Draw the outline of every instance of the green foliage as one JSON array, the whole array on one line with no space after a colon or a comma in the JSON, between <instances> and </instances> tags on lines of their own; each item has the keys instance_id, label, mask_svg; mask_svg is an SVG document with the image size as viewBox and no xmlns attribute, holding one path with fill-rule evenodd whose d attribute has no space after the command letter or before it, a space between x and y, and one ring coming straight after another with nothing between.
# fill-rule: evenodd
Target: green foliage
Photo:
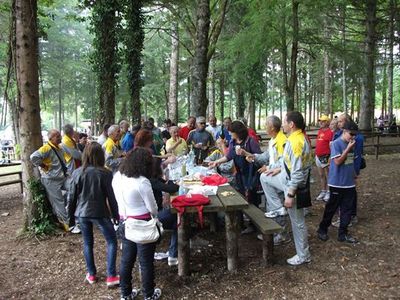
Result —
<instances>
[{"instance_id":1,"label":"green foliage","mask_svg":"<svg viewBox=\"0 0 400 300\"><path fill-rule=\"evenodd\" d=\"M35 178L30 178L28 181L28 188L33 197L32 205L35 207L36 214L33 218L31 223L28 228L28 231L36 236L39 236L52 234L55 232L56 228L52 220L51 209L48 204L48 201L46 197L46 192L44 188L39 179Z\"/></svg>"}]
</instances>

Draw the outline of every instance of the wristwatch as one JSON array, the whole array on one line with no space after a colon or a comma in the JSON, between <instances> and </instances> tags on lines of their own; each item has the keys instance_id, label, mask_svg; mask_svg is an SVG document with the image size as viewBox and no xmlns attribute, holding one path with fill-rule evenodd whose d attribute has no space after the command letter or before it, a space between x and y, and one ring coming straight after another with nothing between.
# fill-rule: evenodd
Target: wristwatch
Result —
<instances>
[{"instance_id":1,"label":"wristwatch","mask_svg":"<svg viewBox=\"0 0 400 300\"><path fill-rule=\"evenodd\" d=\"M288 193L287 195L289 198L293 198L296 196L293 194Z\"/></svg>"}]
</instances>

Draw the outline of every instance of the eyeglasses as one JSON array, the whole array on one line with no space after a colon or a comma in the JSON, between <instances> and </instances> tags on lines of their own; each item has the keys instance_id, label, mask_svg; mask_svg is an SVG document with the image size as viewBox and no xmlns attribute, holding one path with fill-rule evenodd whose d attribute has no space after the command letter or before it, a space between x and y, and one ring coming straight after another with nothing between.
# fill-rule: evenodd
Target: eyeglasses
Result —
<instances>
[{"instance_id":1,"label":"eyeglasses","mask_svg":"<svg viewBox=\"0 0 400 300\"><path fill-rule=\"evenodd\" d=\"M205 125L207 123L203 122L199 122L200 125Z\"/></svg>"},{"instance_id":2,"label":"eyeglasses","mask_svg":"<svg viewBox=\"0 0 400 300\"><path fill-rule=\"evenodd\" d=\"M348 133L352 136L355 136L356 134L357 133L350 132Z\"/></svg>"}]
</instances>

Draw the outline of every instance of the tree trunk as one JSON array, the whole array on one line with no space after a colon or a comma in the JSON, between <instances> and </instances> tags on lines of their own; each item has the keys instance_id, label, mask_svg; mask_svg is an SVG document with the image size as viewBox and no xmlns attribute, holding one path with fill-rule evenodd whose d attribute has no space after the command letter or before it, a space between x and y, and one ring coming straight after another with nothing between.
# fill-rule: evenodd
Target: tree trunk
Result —
<instances>
[{"instance_id":1,"label":"tree trunk","mask_svg":"<svg viewBox=\"0 0 400 300\"><path fill-rule=\"evenodd\" d=\"M250 90L249 108L249 123L248 123L251 128L255 129L255 123L256 105L255 96L253 90L251 92Z\"/></svg>"},{"instance_id":2,"label":"tree trunk","mask_svg":"<svg viewBox=\"0 0 400 300\"><path fill-rule=\"evenodd\" d=\"M195 52L193 60L192 71L191 108L191 115L198 116L205 116L208 103L206 92L207 77L208 73L209 61L207 56L208 52L209 41L208 39L210 23L210 0L198 0L196 16L196 37Z\"/></svg>"},{"instance_id":3,"label":"tree trunk","mask_svg":"<svg viewBox=\"0 0 400 300\"><path fill-rule=\"evenodd\" d=\"M142 68L142 52L144 40L144 32L143 25L145 20L142 12L143 2L142 0L128 0L128 6L126 12L127 26L125 34L125 43L126 49L125 54L127 63L129 88L131 104L132 124L140 124L141 118L141 110L140 95L142 84L141 76Z\"/></svg>"},{"instance_id":4,"label":"tree trunk","mask_svg":"<svg viewBox=\"0 0 400 300\"><path fill-rule=\"evenodd\" d=\"M178 39L179 41L178 30L178 24L174 22L172 33L171 49L172 47L170 62L170 71L169 94L169 102L168 100L169 106L169 117L173 123L178 124L178 72L179 50L179 46Z\"/></svg>"},{"instance_id":5,"label":"tree trunk","mask_svg":"<svg viewBox=\"0 0 400 300\"><path fill-rule=\"evenodd\" d=\"M381 84L382 92L382 105L381 110L382 116L385 116L387 104L387 98L388 80L388 74L389 72L386 65L386 53L385 53L383 61L384 61L383 71L382 86Z\"/></svg>"},{"instance_id":6,"label":"tree trunk","mask_svg":"<svg viewBox=\"0 0 400 300\"><path fill-rule=\"evenodd\" d=\"M361 130L370 131L372 128L372 121L374 116L375 98L375 63L376 41L376 25L377 21L376 16L377 4L377 0L366 0L366 22L365 55L365 68L363 72L363 78L362 82L363 88L363 94L361 102L359 122L360 122L359 126Z\"/></svg>"},{"instance_id":7,"label":"tree trunk","mask_svg":"<svg viewBox=\"0 0 400 300\"><path fill-rule=\"evenodd\" d=\"M191 80L189 75L187 78L187 105L188 119L190 115L191 117Z\"/></svg>"},{"instance_id":8,"label":"tree trunk","mask_svg":"<svg viewBox=\"0 0 400 300\"><path fill-rule=\"evenodd\" d=\"M297 65L298 45L299 23L298 17L298 13L299 1L297 0L292 0L292 15L293 29L292 38L291 61L291 65L289 85L286 87L287 91L286 92L288 97L287 102L287 111L294 111L294 98L295 88L297 80Z\"/></svg>"},{"instance_id":9,"label":"tree trunk","mask_svg":"<svg viewBox=\"0 0 400 300\"><path fill-rule=\"evenodd\" d=\"M237 83L237 88L236 93L237 97L236 102L237 100L236 109L236 118L244 117L245 108L244 93L242 90L241 86Z\"/></svg>"},{"instance_id":10,"label":"tree trunk","mask_svg":"<svg viewBox=\"0 0 400 300\"><path fill-rule=\"evenodd\" d=\"M289 101L289 95L287 94L288 80L287 58L286 33L286 21L285 8L283 8L281 18L280 27L281 25L281 30L280 34L281 38L280 44L281 58L282 78L282 82L283 88L285 90L285 94L286 102L287 104ZM274 110L274 102L272 105L272 111L275 111Z\"/></svg>"},{"instance_id":11,"label":"tree trunk","mask_svg":"<svg viewBox=\"0 0 400 300\"><path fill-rule=\"evenodd\" d=\"M58 128L61 132L62 128L62 124L63 120L62 113L63 115L62 100L62 80L60 77L59 82L59 84L58 89L59 87L58 96L58 109L59 121Z\"/></svg>"},{"instance_id":12,"label":"tree trunk","mask_svg":"<svg viewBox=\"0 0 400 300\"><path fill-rule=\"evenodd\" d=\"M394 62L393 58L394 30L394 17L395 9L394 0L390 0L389 7L390 20L389 21L389 55L388 76L388 106L389 124L391 124L393 119L393 74Z\"/></svg>"},{"instance_id":13,"label":"tree trunk","mask_svg":"<svg viewBox=\"0 0 400 300\"><path fill-rule=\"evenodd\" d=\"M342 87L343 107L343 112L347 114L348 108L347 102L346 85L346 64L345 57L343 54L342 65ZM346 42L345 44L346 34L346 7L345 4L342 8L342 29L341 27L342 33L342 48L344 54L345 52L345 48Z\"/></svg>"},{"instance_id":14,"label":"tree trunk","mask_svg":"<svg viewBox=\"0 0 400 300\"><path fill-rule=\"evenodd\" d=\"M321 114L321 112L330 114L331 113L329 109L330 107L330 77L329 70L330 66L329 61L328 46L325 46L323 54L323 61L324 61L323 65L324 71L324 106L320 107L319 113L320 112ZM324 21L324 35L326 40L329 40L328 23L327 18L325 18Z\"/></svg>"},{"instance_id":15,"label":"tree trunk","mask_svg":"<svg viewBox=\"0 0 400 300\"><path fill-rule=\"evenodd\" d=\"M219 91L220 109L220 114L221 122L223 121L225 116L224 115L224 109L225 93L224 95L225 87L225 77L223 73L221 72L219 83Z\"/></svg>"},{"instance_id":16,"label":"tree trunk","mask_svg":"<svg viewBox=\"0 0 400 300\"><path fill-rule=\"evenodd\" d=\"M208 116L215 116L215 94L215 68L216 67L212 66L210 72L210 79L211 83L209 91L209 97L208 112Z\"/></svg>"},{"instance_id":17,"label":"tree trunk","mask_svg":"<svg viewBox=\"0 0 400 300\"><path fill-rule=\"evenodd\" d=\"M119 21L119 16L117 12L119 9L119 2L116 0L97 0L99 1L94 1L93 10L92 24L95 29L95 37L93 43L95 49L94 51L96 59L95 62L95 68L97 75L99 99L99 121L101 129L106 123L110 124L114 124L115 120L115 92L116 80L119 69L119 65L117 60L118 54L118 42L117 25ZM137 111L141 110L133 110Z\"/></svg>"},{"instance_id":18,"label":"tree trunk","mask_svg":"<svg viewBox=\"0 0 400 300\"><path fill-rule=\"evenodd\" d=\"M24 229L28 229L34 218L36 213L32 195L28 187L28 180L37 174L30 160L30 155L42 145L41 126L39 96L38 63L38 46L37 23L37 4L36 0L25 1L23 0L16 0L16 65L17 85L20 96L20 104L18 102L21 145L22 177L24 187L23 202Z\"/></svg>"}]
</instances>

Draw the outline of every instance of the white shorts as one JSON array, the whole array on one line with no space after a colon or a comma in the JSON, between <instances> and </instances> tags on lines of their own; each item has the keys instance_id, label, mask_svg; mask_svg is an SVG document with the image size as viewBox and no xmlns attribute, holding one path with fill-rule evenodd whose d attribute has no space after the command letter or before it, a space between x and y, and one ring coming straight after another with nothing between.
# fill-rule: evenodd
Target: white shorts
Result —
<instances>
[{"instance_id":1,"label":"white shorts","mask_svg":"<svg viewBox=\"0 0 400 300\"><path fill-rule=\"evenodd\" d=\"M328 167L330 163L330 159L327 159L329 160L325 163L321 162L321 161L318 156L315 156L316 167L317 166L319 168L324 168Z\"/></svg>"}]
</instances>

